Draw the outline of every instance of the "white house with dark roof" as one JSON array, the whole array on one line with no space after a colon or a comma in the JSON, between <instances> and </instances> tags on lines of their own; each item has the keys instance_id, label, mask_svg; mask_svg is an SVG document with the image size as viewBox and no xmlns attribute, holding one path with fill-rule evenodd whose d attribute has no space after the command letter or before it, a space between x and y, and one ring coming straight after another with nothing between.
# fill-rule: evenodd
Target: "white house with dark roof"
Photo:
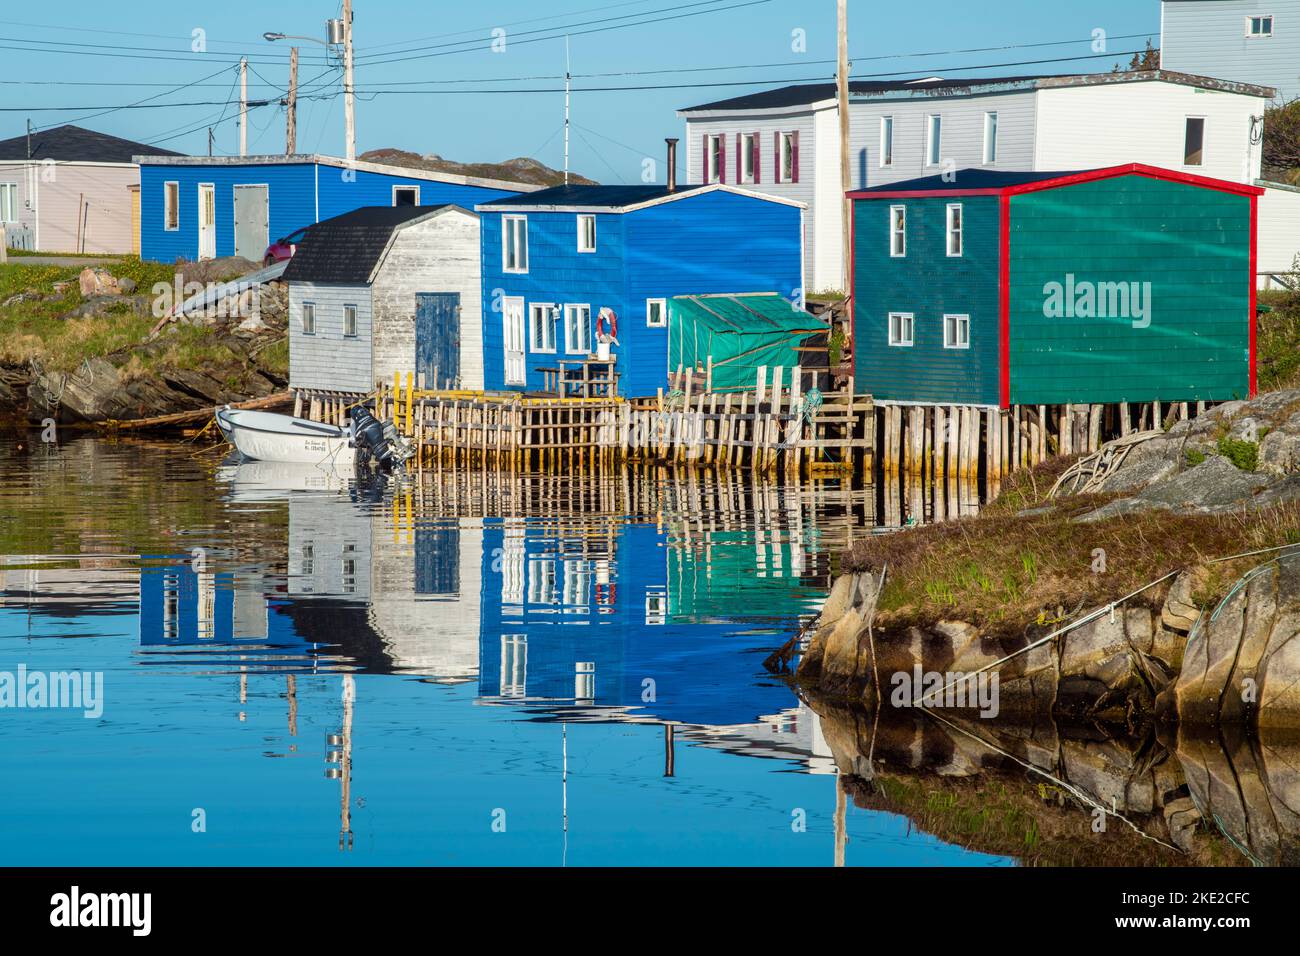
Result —
<instances>
[{"instance_id":1,"label":"white house with dark roof","mask_svg":"<svg viewBox=\"0 0 1300 956\"><path fill-rule=\"evenodd\" d=\"M429 206L365 207L310 226L282 276L289 286L290 388L368 394L378 382L392 382L394 375L414 374L423 388L483 388L483 360L480 282L480 227L478 214L454 205Z\"/></svg>"},{"instance_id":2,"label":"white house with dark roof","mask_svg":"<svg viewBox=\"0 0 1300 956\"><path fill-rule=\"evenodd\" d=\"M66 125L0 141L0 217L10 247L45 252L80 253L128 253L139 250L139 165L134 158L144 154L175 157L180 154L76 126Z\"/></svg>"},{"instance_id":3,"label":"white house with dark roof","mask_svg":"<svg viewBox=\"0 0 1300 956\"><path fill-rule=\"evenodd\" d=\"M835 83L791 86L699 105L678 111L686 119L687 179L698 182L723 182L806 202L804 249L808 291L846 290L842 243L843 192L862 189L963 168L1040 171L1098 168L1135 162L1248 184L1260 177L1262 116L1274 93L1272 88L1165 71L1084 75L950 79L937 77L903 81L852 81L850 85L851 182L841 182ZM1266 201L1261 207L1261 229L1268 229L1271 206Z\"/></svg>"},{"instance_id":4,"label":"white house with dark roof","mask_svg":"<svg viewBox=\"0 0 1300 956\"><path fill-rule=\"evenodd\" d=\"M1278 100L1287 101L1300 97L1300 0L1163 0L1161 14L1161 66L1167 69L1258 84L1276 88Z\"/></svg>"}]
</instances>

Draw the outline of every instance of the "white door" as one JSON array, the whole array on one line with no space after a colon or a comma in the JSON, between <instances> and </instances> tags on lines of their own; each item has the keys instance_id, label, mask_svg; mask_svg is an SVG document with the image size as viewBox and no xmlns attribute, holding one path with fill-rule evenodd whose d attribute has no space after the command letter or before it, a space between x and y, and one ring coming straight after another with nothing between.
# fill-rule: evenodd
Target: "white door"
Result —
<instances>
[{"instance_id":1,"label":"white door","mask_svg":"<svg viewBox=\"0 0 1300 956\"><path fill-rule=\"evenodd\" d=\"M216 258L215 193L214 184L200 184L198 188L198 256L199 260Z\"/></svg>"},{"instance_id":2,"label":"white door","mask_svg":"<svg viewBox=\"0 0 1300 956\"><path fill-rule=\"evenodd\" d=\"M503 302L505 376L505 385L526 385L525 348L526 337L524 301L523 297L504 297Z\"/></svg>"}]
</instances>

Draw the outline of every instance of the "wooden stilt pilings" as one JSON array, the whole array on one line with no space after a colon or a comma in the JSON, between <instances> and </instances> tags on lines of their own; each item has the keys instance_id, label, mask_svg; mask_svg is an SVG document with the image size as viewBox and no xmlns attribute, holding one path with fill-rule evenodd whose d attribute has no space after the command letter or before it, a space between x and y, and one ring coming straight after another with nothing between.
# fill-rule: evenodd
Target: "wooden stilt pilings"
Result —
<instances>
[{"instance_id":1,"label":"wooden stilt pilings","mask_svg":"<svg viewBox=\"0 0 1300 956\"><path fill-rule=\"evenodd\" d=\"M991 406L879 402L847 390L824 393L806 387L804 369L759 368L753 390L711 391L708 377L681 371L653 399L565 398L505 393L423 390L412 375L397 375L368 395L303 389L294 394L294 414L341 425L357 402L367 401L418 449L418 467L447 465L518 470L591 470L627 463L662 464L691 468L751 469L762 474L797 476L842 473L903 490L899 505L915 516L919 508L938 517L965 514L970 502L989 497L1010 474L1054 457L1093 453L1107 440L1203 414L1213 403L1189 402Z\"/></svg>"}]
</instances>

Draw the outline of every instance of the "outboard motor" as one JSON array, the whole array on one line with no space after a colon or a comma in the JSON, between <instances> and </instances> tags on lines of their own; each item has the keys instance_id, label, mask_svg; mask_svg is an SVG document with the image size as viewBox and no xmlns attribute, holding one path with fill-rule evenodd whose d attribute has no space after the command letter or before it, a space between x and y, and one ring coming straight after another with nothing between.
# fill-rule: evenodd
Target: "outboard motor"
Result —
<instances>
[{"instance_id":1,"label":"outboard motor","mask_svg":"<svg viewBox=\"0 0 1300 956\"><path fill-rule=\"evenodd\" d=\"M358 461L371 460L383 471L390 472L400 465L404 464L405 459L398 451L392 439L396 434L392 427L383 425L365 406L357 406L352 411L351 425L353 442L359 452Z\"/></svg>"}]
</instances>

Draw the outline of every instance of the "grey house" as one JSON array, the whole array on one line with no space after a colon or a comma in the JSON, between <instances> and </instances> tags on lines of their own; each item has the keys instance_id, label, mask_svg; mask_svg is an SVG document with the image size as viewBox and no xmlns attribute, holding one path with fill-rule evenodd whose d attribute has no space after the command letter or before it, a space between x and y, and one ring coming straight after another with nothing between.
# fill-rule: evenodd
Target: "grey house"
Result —
<instances>
[{"instance_id":1,"label":"grey house","mask_svg":"<svg viewBox=\"0 0 1300 956\"><path fill-rule=\"evenodd\" d=\"M1162 0L1161 64L1164 69L1274 87L1280 100L1289 101L1300 96L1300 0Z\"/></svg>"},{"instance_id":2,"label":"grey house","mask_svg":"<svg viewBox=\"0 0 1300 956\"><path fill-rule=\"evenodd\" d=\"M290 386L294 389L317 389L362 394L371 392L379 382L392 383L394 374L414 373L424 388L483 388L479 231L479 215L454 205L427 207L366 207L311 226L283 275L289 286Z\"/></svg>"}]
</instances>

